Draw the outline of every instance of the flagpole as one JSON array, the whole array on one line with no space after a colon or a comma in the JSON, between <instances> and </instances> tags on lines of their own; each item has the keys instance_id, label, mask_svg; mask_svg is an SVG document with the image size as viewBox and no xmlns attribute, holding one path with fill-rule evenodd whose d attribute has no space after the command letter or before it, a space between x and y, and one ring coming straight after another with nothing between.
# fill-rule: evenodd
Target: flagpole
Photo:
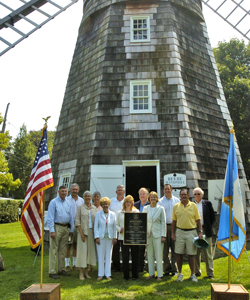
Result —
<instances>
[{"instance_id":1,"label":"flagpole","mask_svg":"<svg viewBox=\"0 0 250 300\"><path fill-rule=\"evenodd\" d=\"M231 245L232 227L232 210L233 194L229 199L229 247L228 264L228 289L230 289L231 275ZM230 133L232 133L233 135L233 142L234 144L234 128L232 123ZM233 152L232 158L233 156L234 158L234 146L232 150Z\"/></svg>"},{"instance_id":2,"label":"flagpole","mask_svg":"<svg viewBox=\"0 0 250 300\"><path fill-rule=\"evenodd\" d=\"M232 210L232 199L230 199L229 212L229 247L228 264L228 289L230 289L231 273L231 240L232 228L231 224Z\"/></svg>"},{"instance_id":3,"label":"flagpole","mask_svg":"<svg viewBox=\"0 0 250 300\"><path fill-rule=\"evenodd\" d=\"M41 253L41 267L40 284L40 289L44 288L43 287L43 266L44 250L44 222L45 206L45 200L44 202L45 196L45 189L42 193L42 206L43 204L42 213L42 239L41 244L42 242ZM47 123L50 116L46 118L43 118L45 121L44 127L47 127Z\"/></svg>"},{"instance_id":4,"label":"flagpole","mask_svg":"<svg viewBox=\"0 0 250 300\"><path fill-rule=\"evenodd\" d=\"M41 268L40 285L40 289L44 288L43 287L43 266L44 250L44 218L45 208L44 197L45 191L43 191L42 196L42 203L43 207L42 212L42 239L41 244L42 242L41 251Z\"/></svg>"}]
</instances>

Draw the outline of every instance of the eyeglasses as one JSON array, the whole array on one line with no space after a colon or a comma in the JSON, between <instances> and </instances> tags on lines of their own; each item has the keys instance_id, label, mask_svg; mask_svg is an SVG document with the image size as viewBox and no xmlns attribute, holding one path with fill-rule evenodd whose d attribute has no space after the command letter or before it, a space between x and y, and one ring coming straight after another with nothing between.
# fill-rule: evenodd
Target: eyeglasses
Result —
<instances>
[{"instance_id":1,"label":"eyeglasses","mask_svg":"<svg viewBox=\"0 0 250 300\"><path fill-rule=\"evenodd\" d=\"M200 193L195 193L197 194L193 194L196 195L200 195Z\"/></svg>"}]
</instances>

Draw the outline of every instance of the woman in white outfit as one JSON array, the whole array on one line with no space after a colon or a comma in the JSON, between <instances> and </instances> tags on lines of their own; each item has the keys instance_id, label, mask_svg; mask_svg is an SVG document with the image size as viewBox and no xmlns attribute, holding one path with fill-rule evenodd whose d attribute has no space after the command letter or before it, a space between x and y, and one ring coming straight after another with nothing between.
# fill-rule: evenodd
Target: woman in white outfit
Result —
<instances>
[{"instance_id":1,"label":"woman in white outfit","mask_svg":"<svg viewBox=\"0 0 250 300\"><path fill-rule=\"evenodd\" d=\"M158 281L162 280L163 274L162 259L164 242L166 241L166 220L165 211L163 207L157 204L159 200L157 192L152 191L149 195L149 199L150 205L144 207L142 212L147 212L148 241L147 251L148 261L149 275L146 279L155 278L155 269L154 265L155 259L157 264L157 279Z\"/></svg>"},{"instance_id":2,"label":"woman in white outfit","mask_svg":"<svg viewBox=\"0 0 250 300\"><path fill-rule=\"evenodd\" d=\"M97 212L95 219L94 230L94 235L97 246L98 262L98 276L97 280L101 280L105 276L109 280L111 280L110 275L111 277L111 264L112 246L117 242L116 235L116 217L115 213L109 210L109 207L111 203L110 199L108 197L104 197L100 199L100 204L104 210Z\"/></svg>"},{"instance_id":3,"label":"woman in white outfit","mask_svg":"<svg viewBox=\"0 0 250 300\"><path fill-rule=\"evenodd\" d=\"M80 205L77 210L75 221L75 225L78 229L77 242L77 252L76 267L80 268L79 280L83 280L86 278L91 278L88 274L88 266L96 266L96 256L94 238L94 227L95 217L97 210L95 206L90 204L91 198L91 194L89 191L85 191L83 195L84 200L84 204ZM85 267L85 272L82 271Z\"/></svg>"}]
</instances>

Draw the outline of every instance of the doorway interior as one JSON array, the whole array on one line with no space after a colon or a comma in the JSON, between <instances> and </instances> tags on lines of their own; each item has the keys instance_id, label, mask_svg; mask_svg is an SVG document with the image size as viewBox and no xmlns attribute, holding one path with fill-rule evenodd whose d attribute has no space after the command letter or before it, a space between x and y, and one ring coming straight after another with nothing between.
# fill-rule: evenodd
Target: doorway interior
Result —
<instances>
[{"instance_id":1,"label":"doorway interior","mask_svg":"<svg viewBox=\"0 0 250 300\"><path fill-rule=\"evenodd\" d=\"M157 175L156 166L127 166L126 169L126 195L130 195L129 194L133 196L135 202L139 200L138 194L139 188L143 187L147 188L149 192L153 191L157 191Z\"/></svg>"}]
</instances>

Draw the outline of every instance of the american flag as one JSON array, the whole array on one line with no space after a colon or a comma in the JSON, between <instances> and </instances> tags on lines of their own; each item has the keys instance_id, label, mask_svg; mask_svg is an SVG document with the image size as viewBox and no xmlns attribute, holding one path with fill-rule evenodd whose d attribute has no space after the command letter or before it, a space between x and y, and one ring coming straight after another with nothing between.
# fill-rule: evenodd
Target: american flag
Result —
<instances>
[{"instance_id":1,"label":"american flag","mask_svg":"<svg viewBox=\"0 0 250 300\"><path fill-rule=\"evenodd\" d=\"M26 194L22 211L21 220L21 224L22 228L30 243L32 248L36 247L40 244L42 237L42 230L43 208L43 191L54 185L53 180L52 172L47 144L47 125L43 129L43 136L40 142L34 163L29 182Z\"/></svg>"}]
</instances>

